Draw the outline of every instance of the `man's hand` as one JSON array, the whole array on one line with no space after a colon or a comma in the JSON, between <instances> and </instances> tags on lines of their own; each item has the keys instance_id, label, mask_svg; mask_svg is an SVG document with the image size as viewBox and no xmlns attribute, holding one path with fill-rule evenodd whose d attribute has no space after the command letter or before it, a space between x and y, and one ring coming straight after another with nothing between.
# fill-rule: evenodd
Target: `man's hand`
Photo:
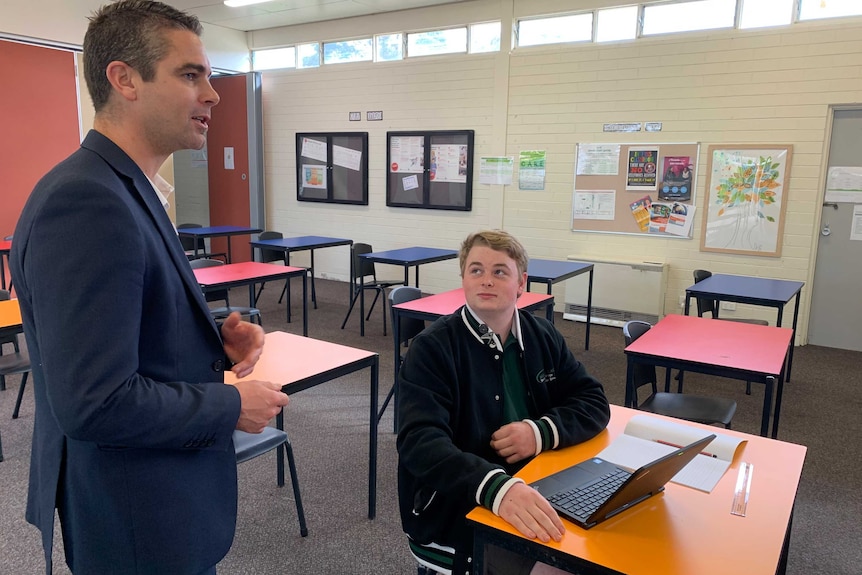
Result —
<instances>
[{"instance_id":1,"label":"man's hand","mask_svg":"<svg viewBox=\"0 0 862 575\"><path fill-rule=\"evenodd\" d=\"M265 339L263 330L261 326L249 322L241 321L239 312L232 312L221 326L221 333L226 355L234 364L232 370L239 379L251 373L262 352Z\"/></svg>"},{"instance_id":2,"label":"man's hand","mask_svg":"<svg viewBox=\"0 0 862 575\"><path fill-rule=\"evenodd\" d=\"M289 397L281 391L282 386L278 383L252 380L238 382L234 385L241 395L241 411L235 429L251 433L260 433L272 418L276 416L284 406L288 405Z\"/></svg>"},{"instance_id":3,"label":"man's hand","mask_svg":"<svg viewBox=\"0 0 862 575\"><path fill-rule=\"evenodd\" d=\"M505 495L499 509L499 515L526 537L538 539L544 543L548 543L552 539L559 542L565 532L565 528L556 512L542 495L534 489L523 483L516 483Z\"/></svg>"},{"instance_id":4,"label":"man's hand","mask_svg":"<svg viewBox=\"0 0 862 575\"><path fill-rule=\"evenodd\" d=\"M533 428L526 422L520 421L504 425L492 435L490 445L500 457L504 458L507 463L514 463L535 455L537 451L536 438Z\"/></svg>"}]
</instances>

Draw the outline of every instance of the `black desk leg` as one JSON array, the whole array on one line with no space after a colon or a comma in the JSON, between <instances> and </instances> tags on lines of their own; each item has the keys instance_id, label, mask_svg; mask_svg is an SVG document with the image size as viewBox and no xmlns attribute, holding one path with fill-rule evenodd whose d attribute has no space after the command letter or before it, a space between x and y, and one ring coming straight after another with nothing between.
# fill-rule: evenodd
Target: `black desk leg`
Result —
<instances>
[{"instance_id":1,"label":"black desk leg","mask_svg":"<svg viewBox=\"0 0 862 575\"><path fill-rule=\"evenodd\" d=\"M379 356L374 356L371 366L370 397L369 460L369 484L368 519L374 519L376 515L376 488L377 466L377 445L378 427L377 423L378 405L378 394Z\"/></svg>"},{"instance_id":2,"label":"black desk leg","mask_svg":"<svg viewBox=\"0 0 862 575\"><path fill-rule=\"evenodd\" d=\"M588 291L586 328L585 343L585 350L589 350L591 322L592 297L593 291L593 276L594 270L590 268L589 275L589 280Z\"/></svg>"},{"instance_id":3,"label":"black desk leg","mask_svg":"<svg viewBox=\"0 0 862 575\"><path fill-rule=\"evenodd\" d=\"M312 300L314 307L314 309L318 309L316 298L315 280L314 273L314 249L310 249L310 267L309 271L311 276L311 280Z\"/></svg>"},{"instance_id":4,"label":"black desk leg","mask_svg":"<svg viewBox=\"0 0 862 575\"><path fill-rule=\"evenodd\" d=\"M364 298L364 276L360 276L360 295L359 293L360 301L360 335L363 336L365 335L364 322L365 321L364 306L365 299Z\"/></svg>"},{"instance_id":5,"label":"black desk leg","mask_svg":"<svg viewBox=\"0 0 862 575\"><path fill-rule=\"evenodd\" d=\"M764 437L768 437L769 431L769 423L772 405L772 397L775 384L775 376L770 376L766 378L763 410L760 435Z\"/></svg>"},{"instance_id":6,"label":"black desk leg","mask_svg":"<svg viewBox=\"0 0 862 575\"><path fill-rule=\"evenodd\" d=\"M308 335L308 317L307 294L307 274L303 274L302 277L303 282L302 289L302 294L303 302L302 300L303 316L303 335L307 337Z\"/></svg>"}]
</instances>

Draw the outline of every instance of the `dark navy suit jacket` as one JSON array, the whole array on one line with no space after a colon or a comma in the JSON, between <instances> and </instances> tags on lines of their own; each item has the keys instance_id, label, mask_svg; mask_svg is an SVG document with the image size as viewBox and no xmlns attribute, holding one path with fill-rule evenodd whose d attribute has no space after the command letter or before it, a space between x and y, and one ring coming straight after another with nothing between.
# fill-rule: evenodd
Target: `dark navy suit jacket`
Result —
<instances>
[{"instance_id":1,"label":"dark navy suit jacket","mask_svg":"<svg viewBox=\"0 0 862 575\"><path fill-rule=\"evenodd\" d=\"M40 180L24 208L15 231L11 263L32 365L36 409L26 518L40 529L49 573L55 508L59 509L67 562L76 574L196 574L215 564L229 551L235 528L237 498L236 465L232 436L241 408L238 391L222 383L226 360L221 339L169 219L146 176L120 148L98 132L90 131L79 149Z\"/></svg>"}]
</instances>

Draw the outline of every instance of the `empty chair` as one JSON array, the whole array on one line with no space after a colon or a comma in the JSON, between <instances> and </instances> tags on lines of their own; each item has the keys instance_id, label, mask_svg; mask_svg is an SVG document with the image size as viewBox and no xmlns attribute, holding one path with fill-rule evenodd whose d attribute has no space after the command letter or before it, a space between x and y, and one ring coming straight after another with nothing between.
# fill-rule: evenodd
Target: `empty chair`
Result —
<instances>
[{"instance_id":1,"label":"empty chair","mask_svg":"<svg viewBox=\"0 0 862 575\"><path fill-rule=\"evenodd\" d=\"M227 253L214 253L206 252L205 239L200 237L193 237L180 235L179 239L187 256L190 260L200 258L213 258L220 257L227 263ZM199 228L203 227L200 224L190 223L177 224L177 229Z\"/></svg>"},{"instance_id":2,"label":"empty chair","mask_svg":"<svg viewBox=\"0 0 862 575\"><path fill-rule=\"evenodd\" d=\"M270 263L279 261L287 264L285 253L279 250L260 249L260 261L264 263ZM280 232L267 230L260 233L258 239L263 240L282 239L284 235ZM256 304L264 288L266 282L262 282L258 291L255 297L255 304ZM287 288L289 280L287 278L278 303L280 304Z\"/></svg>"},{"instance_id":3,"label":"empty chair","mask_svg":"<svg viewBox=\"0 0 862 575\"><path fill-rule=\"evenodd\" d=\"M375 291L375 296L369 309L365 319L368 320L380 295L385 295L382 300L383 310L383 319L384 335L386 335L386 302L385 289L397 285L403 285L403 280L378 280L376 274L375 263L359 256L359 255L373 252L371 245L363 243L354 243L351 248L352 295L349 308L340 329L344 329L362 289ZM364 282L360 282L360 278L364 278Z\"/></svg>"},{"instance_id":4,"label":"empty chair","mask_svg":"<svg viewBox=\"0 0 862 575\"><path fill-rule=\"evenodd\" d=\"M241 463L263 454L273 449L277 449L277 483L280 488L284 485L284 459L281 451L283 447L287 457L299 522L301 536L306 537L308 533L301 498L293 451L287 433L273 427L265 427L261 434L253 434L235 430L233 434L234 445L237 463Z\"/></svg>"},{"instance_id":5,"label":"empty chair","mask_svg":"<svg viewBox=\"0 0 862 575\"><path fill-rule=\"evenodd\" d=\"M227 318L232 312L237 311L243 316L248 317L250 321L255 321L259 324L262 324L259 309L254 307L238 306L231 306L229 299L229 290L227 288L210 291L205 291L204 295L207 302L224 302L223 306L209 309L215 320ZM200 258L189 261L190 266L194 269L226 265L222 261L204 258Z\"/></svg>"},{"instance_id":6,"label":"empty chair","mask_svg":"<svg viewBox=\"0 0 862 575\"><path fill-rule=\"evenodd\" d=\"M729 429L738 404L731 399L679 393L658 392L657 387L656 369L654 365L635 363L633 371L633 382L626 382L634 387L630 391L634 408L658 414L705 424L721 424ZM649 323L638 321L629 321L623 327L626 347L651 328ZM638 389L646 385L651 385L651 395L641 402L638 401Z\"/></svg>"},{"instance_id":7,"label":"empty chair","mask_svg":"<svg viewBox=\"0 0 862 575\"><path fill-rule=\"evenodd\" d=\"M396 392L397 377L404 355L402 351L414 337L423 331L425 324L424 320L412 318L401 318L396 331L396 318L395 305L421 298L422 294L420 289L415 287L402 285L393 288L389 294L390 309L393 328L394 352L394 382L383 403L378 414L378 422Z\"/></svg>"},{"instance_id":8,"label":"empty chair","mask_svg":"<svg viewBox=\"0 0 862 575\"><path fill-rule=\"evenodd\" d=\"M728 318L718 317L718 313L719 301L705 297L696 297L696 304L698 317L703 317L704 313L709 313L711 318L725 321L729 321L759 325L769 326L768 321L760 319L738 318ZM711 271L700 269L696 269L693 273L695 284L712 276ZM750 382L746 382L746 394L750 395L751 391L751 386Z\"/></svg>"}]
</instances>

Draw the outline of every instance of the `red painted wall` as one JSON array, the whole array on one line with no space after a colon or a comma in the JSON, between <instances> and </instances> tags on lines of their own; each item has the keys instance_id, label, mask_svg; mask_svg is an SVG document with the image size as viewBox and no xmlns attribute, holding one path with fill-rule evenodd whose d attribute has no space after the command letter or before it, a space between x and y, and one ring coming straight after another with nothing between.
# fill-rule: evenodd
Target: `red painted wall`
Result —
<instances>
[{"instance_id":1,"label":"red painted wall","mask_svg":"<svg viewBox=\"0 0 862 575\"><path fill-rule=\"evenodd\" d=\"M0 76L2 83L0 90L0 238L12 234L23 206L37 181L56 164L77 149L80 143L77 84L74 52L40 47L0 40Z\"/></svg>"}]
</instances>

